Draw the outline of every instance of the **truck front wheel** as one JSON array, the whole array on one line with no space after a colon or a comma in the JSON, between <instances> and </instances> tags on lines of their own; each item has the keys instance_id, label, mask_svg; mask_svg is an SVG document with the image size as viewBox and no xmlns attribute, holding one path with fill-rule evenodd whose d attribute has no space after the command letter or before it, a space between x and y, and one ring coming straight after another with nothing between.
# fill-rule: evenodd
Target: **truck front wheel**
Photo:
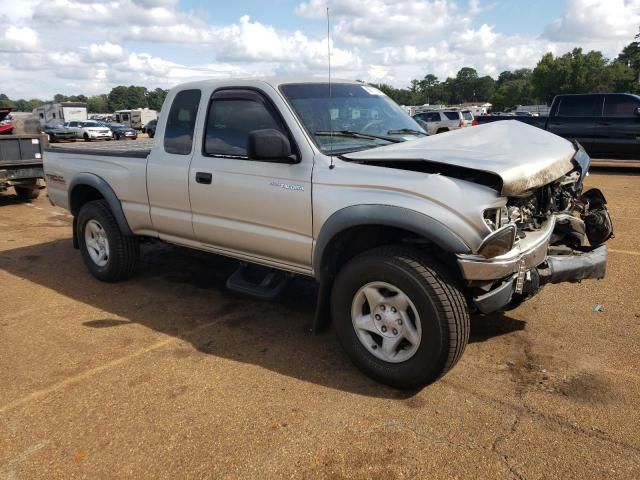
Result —
<instances>
[{"instance_id":1,"label":"truck front wheel","mask_svg":"<svg viewBox=\"0 0 640 480\"><path fill-rule=\"evenodd\" d=\"M363 254L351 260L339 272L332 290L332 315L339 340L355 364L368 375L381 382L399 388L415 388L433 382L453 367L464 351L469 338L470 322L465 298L442 266L432 258L414 249L403 247L383 247Z\"/></svg>"},{"instance_id":2,"label":"truck front wheel","mask_svg":"<svg viewBox=\"0 0 640 480\"><path fill-rule=\"evenodd\" d=\"M121 231L113 214L106 201L102 200L90 201L82 207L78 215L77 232L79 245L85 264L94 277L102 281L113 282L128 279L134 274L139 258L139 247L138 240L134 237L124 235Z\"/></svg>"}]
</instances>

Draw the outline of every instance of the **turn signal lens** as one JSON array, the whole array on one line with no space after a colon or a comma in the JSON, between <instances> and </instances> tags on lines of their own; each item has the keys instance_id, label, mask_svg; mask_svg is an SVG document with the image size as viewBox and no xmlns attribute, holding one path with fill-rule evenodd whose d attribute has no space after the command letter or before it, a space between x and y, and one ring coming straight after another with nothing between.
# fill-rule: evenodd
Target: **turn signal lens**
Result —
<instances>
[{"instance_id":1,"label":"turn signal lens","mask_svg":"<svg viewBox=\"0 0 640 480\"><path fill-rule=\"evenodd\" d=\"M493 258L504 254L510 251L513 247L516 235L516 226L512 224L503 227L487 236L483 241L478 250L478 254L486 258Z\"/></svg>"}]
</instances>

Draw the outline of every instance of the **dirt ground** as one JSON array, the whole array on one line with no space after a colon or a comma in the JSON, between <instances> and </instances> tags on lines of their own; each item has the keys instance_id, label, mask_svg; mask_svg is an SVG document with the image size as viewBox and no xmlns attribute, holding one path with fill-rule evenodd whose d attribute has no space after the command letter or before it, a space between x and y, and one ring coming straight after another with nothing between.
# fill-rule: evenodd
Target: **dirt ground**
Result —
<instances>
[{"instance_id":1,"label":"dirt ground","mask_svg":"<svg viewBox=\"0 0 640 480\"><path fill-rule=\"evenodd\" d=\"M315 291L311 282L296 280L281 302L265 303L225 291L224 283L235 262L164 245L145 246L139 275L127 282L107 285L92 279L72 245L70 219L66 212L50 206L44 196L31 204L19 204L8 192L0 197L0 479L118 478L379 478L450 479L455 478L574 479L640 479L640 176L637 171L594 171L587 181L602 188L609 200L617 235L611 242L607 279L546 287L540 295L512 312L473 320L471 341L460 363L440 381L419 391L401 392L374 383L355 369L340 348L332 331L317 335L309 334Z\"/></svg>"}]
</instances>

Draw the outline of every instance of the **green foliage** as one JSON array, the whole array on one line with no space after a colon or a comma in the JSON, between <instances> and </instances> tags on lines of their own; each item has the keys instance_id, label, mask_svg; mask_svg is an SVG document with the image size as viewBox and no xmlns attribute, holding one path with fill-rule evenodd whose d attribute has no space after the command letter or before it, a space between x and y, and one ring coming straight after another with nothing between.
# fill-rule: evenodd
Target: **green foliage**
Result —
<instances>
[{"instance_id":1,"label":"green foliage","mask_svg":"<svg viewBox=\"0 0 640 480\"><path fill-rule=\"evenodd\" d=\"M155 90L147 92L147 100L148 108L158 111L160 111L162 107L164 101L168 92L169 91L160 88L156 88Z\"/></svg>"},{"instance_id":2,"label":"green foliage","mask_svg":"<svg viewBox=\"0 0 640 480\"><path fill-rule=\"evenodd\" d=\"M87 100L87 108L88 112L93 113L109 113L108 102L108 96L105 94L98 95L92 96Z\"/></svg>"},{"instance_id":3,"label":"green foliage","mask_svg":"<svg viewBox=\"0 0 640 480\"><path fill-rule=\"evenodd\" d=\"M147 94L148 92L146 87L133 86L119 86L112 89L108 96L108 109L113 112L119 110L128 109L143 108L148 107Z\"/></svg>"},{"instance_id":4,"label":"green foliage","mask_svg":"<svg viewBox=\"0 0 640 480\"><path fill-rule=\"evenodd\" d=\"M604 92L640 92L640 42L631 42L614 61L607 60L601 52L593 51L585 53L579 47L566 54L555 58L550 52L544 55L533 70L526 68L501 72L496 81L490 76L480 77L475 69L468 67L461 68L454 77L450 77L441 82L434 74L428 74L421 80L413 79L407 89L400 89L385 85L376 85L398 103L403 105L442 104L483 103L489 101L494 105L494 110L499 111L521 105L544 103L550 104L556 94L571 93Z\"/></svg>"},{"instance_id":5,"label":"green foliage","mask_svg":"<svg viewBox=\"0 0 640 480\"><path fill-rule=\"evenodd\" d=\"M0 107L11 108L15 108L15 102L12 101L6 94L0 93Z\"/></svg>"}]
</instances>

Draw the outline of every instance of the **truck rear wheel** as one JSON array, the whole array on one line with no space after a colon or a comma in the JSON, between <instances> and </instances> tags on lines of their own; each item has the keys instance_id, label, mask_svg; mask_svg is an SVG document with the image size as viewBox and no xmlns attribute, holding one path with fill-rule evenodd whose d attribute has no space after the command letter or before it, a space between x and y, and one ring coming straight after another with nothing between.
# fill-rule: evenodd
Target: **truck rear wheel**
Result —
<instances>
[{"instance_id":1,"label":"truck rear wheel","mask_svg":"<svg viewBox=\"0 0 640 480\"><path fill-rule=\"evenodd\" d=\"M19 200L26 201L33 200L39 197L40 191L39 189L36 189L24 187L14 186L15 191Z\"/></svg>"},{"instance_id":2,"label":"truck rear wheel","mask_svg":"<svg viewBox=\"0 0 640 480\"><path fill-rule=\"evenodd\" d=\"M353 259L342 268L335 281L332 294L332 315L339 340L354 363L369 376L383 383L399 388L414 388L433 382L452 368L461 356L468 342L470 325L465 298L442 266L433 259L416 250L404 247L383 247L363 254Z\"/></svg>"},{"instance_id":3,"label":"truck rear wheel","mask_svg":"<svg viewBox=\"0 0 640 480\"><path fill-rule=\"evenodd\" d=\"M134 237L124 235L121 231L113 214L106 201L102 200L90 201L82 207L78 215L77 232L80 249L86 266L97 279L108 282L113 282L128 279L134 274L139 258L139 247L138 240Z\"/></svg>"}]
</instances>

